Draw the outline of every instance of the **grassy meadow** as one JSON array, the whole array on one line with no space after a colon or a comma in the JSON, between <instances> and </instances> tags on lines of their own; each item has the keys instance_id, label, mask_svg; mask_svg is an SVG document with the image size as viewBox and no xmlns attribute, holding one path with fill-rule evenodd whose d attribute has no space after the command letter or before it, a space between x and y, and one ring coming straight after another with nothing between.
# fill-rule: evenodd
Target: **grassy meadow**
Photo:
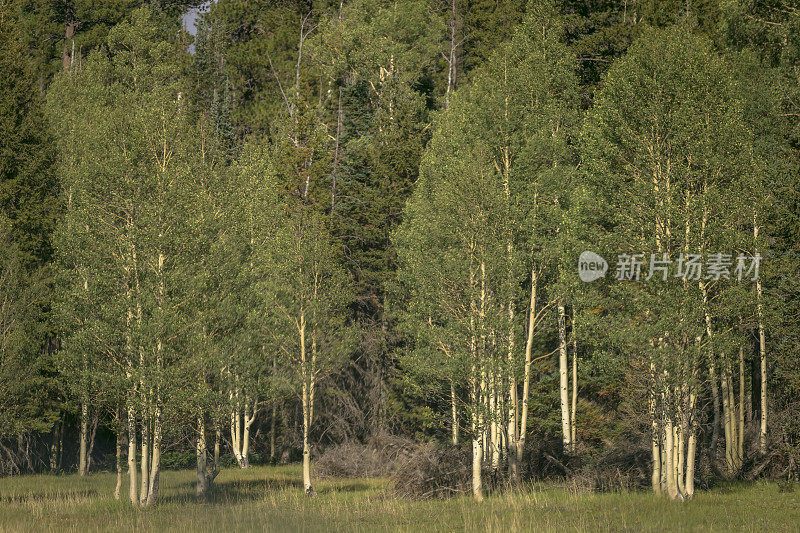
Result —
<instances>
[{"instance_id":1,"label":"grassy meadow","mask_svg":"<svg viewBox=\"0 0 800 533\"><path fill-rule=\"evenodd\" d=\"M136 509L127 502L113 500L115 474L99 473L83 479L75 475L37 475L0 479L0 531L357 531L701 531L800 531L800 491L784 492L774 483L759 483L721 487L708 491L700 491L693 502L671 503L647 493L592 494L552 485L537 485L490 495L483 504L475 504L468 496L446 500L413 501L392 497L388 481L381 479L328 479L317 482L317 496L311 500L303 494L300 468L293 466L254 467L249 470L225 469L218 475L215 494L208 502L196 503L194 496L194 471L162 472L160 503L152 508Z\"/></svg>"}]
</instances>

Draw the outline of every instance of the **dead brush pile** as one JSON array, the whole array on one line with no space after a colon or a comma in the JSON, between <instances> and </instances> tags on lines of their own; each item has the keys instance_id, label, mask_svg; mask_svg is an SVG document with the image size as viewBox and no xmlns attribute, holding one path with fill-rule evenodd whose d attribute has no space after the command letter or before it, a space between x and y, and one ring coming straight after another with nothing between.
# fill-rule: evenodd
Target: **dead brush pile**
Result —
<instances>
[{"instance_id":1,"label":"dead brush pile","mask_svg":"<svg viewBox=\"0 0 800 533\"><path fill-rule=\"evenodd\" d=\"M392 476L393 490L397 496L414 499L445 498L469 493L471 485L471 456L468 449L454 446L442 446L429 442L419 444L414 451L397 465Z\"/></svg>"},{"instance_id":2,"label":"dead brush pile","mask_svg":"<svg viewBox=\"0 0 800 533\"><path fill-rule=\"evenodd\" d=\"M366 443L354 442L347 442L327 448L315 463L315 473L321 477L348 477L352 478L375 477L391 477L394 473L397 465L410 456L418 445L411 440L401 437L381 433L373 436Z\"/></svg>"}]
</instances>

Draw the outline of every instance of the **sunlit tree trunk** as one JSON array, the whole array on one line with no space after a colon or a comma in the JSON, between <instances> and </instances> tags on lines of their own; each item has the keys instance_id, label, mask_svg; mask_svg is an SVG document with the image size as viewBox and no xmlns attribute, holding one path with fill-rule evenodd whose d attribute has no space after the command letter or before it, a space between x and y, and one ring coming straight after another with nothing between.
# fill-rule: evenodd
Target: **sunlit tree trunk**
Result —
<instances>
[{"instance_id":1,"label":"sunlit tree trunk","mask_svg":"<svg viewBox=\"0 0 800 533\"><path fill-rule=\"evenodd\" d=\"M88 401L84 398L81 403L81 409L79 443L79 465L78 472L80 476L84 476L88 474L88 463L87 459L88 455L88 409L89 411Z\"/></svg>"},{"instance_id":2,"label":"sunlit tree trunk","mask_svg":"<svg viewBox=\"0 0 800 533\"><path fill-rule=\"evenodd\" d=\"M306 495L311 496L315 495L311 480L311 457L309 435L311 420L312 401L311 392L313 377L310 367L310 362L307 354L306 341L306 324L304 311L301 310L298 328L300 343L300 355L302 384L301 397L303 421L303 478L304 488Z\"/></svg>"},{"instance_id":3,"label":"sunlit tree trunk","mask_svg":"<svg viewBox=\"0 0 800 533\"><path fill-rule=\"evenodd\" d=\"M457 399L454 379L450 378L450 392L451 414L451 434L452 444L456 447L459 443L459 429L458 418Z\"/></svg>"},{"instance_id":4,"label":"sunlit tree trunk","mask_svg":"<svg viewBox=\"0 0 800 533\"><path fill-rule=\"evenodd\" d=\"M651 484L653 491L657 494L662 494L662 456L660 444L661 436L659 421L657 399L657 378L655 364L653 360L653 356L651 353L650 370L650 375L648 395L648 406L651 423L651 437L652 469Z\"/></svg>"},{"instance_id":5,"label":"sunlit tree trunk","mask_svg":"<svg viewBox=\"0 0 800 533\"><path fill-rule=\"evenodd\" d=\"M520 429L518 433L518 443L516 447L517 459L517 463L522 462L527 432L527 423L529 408L529 396L532 356L532 346L537 314L536 307L538 276L534 263L531 268L531 288L525 352L525 359L523 383L522 406L522 412L520 422Z\"/></svg>"},{"instance_id":6,"label":"sunlit tree trunk","mask_svg":"<svg viewBox=\"0 0 800 533\"><path fill-rule=\"evenodd\" d=\"M573 452L572 443L572 431L570 423L569 376L566 329L565 318L565 308L563 301L559 300L558 307L559 354L559 382L561 413L562 431L562 440L565 453L571 454Z\"/></svg>"},{"instance_id":7,"label":"sunlit tree trunk","mask_svg":"<svg viewBox=\"0 0 800 533\"><path fill-rule=\"evenodd\" d=\"M115 458L116 478L116 482L114 494L114 499L120 500L123 481L122 453L122 425L121 420L120 409L118 406L115 412L116 439L116 453Z\"/></svg>"}]
</instances>

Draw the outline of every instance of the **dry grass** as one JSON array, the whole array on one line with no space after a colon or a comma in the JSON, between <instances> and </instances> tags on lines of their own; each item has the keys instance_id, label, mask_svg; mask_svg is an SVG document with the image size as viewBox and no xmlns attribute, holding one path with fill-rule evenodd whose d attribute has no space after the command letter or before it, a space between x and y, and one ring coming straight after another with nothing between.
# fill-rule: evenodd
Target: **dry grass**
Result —
<instances>
[{"instance_id":1,"label":"dry grass","mask_svg":"<svg viewBox=\"0 0 800 533\"><path fill-rule=\"evenodd\" d=\"M162 502L150 509L137 509L113 498L114 474L96 474L84 480L75 476L30 476L0 479L0 531L324 531L567 531L658 531L667 530L712 531L749 530L761 532L800 530L800 491L781 491L777 485L768 483L730 486L700 493L692 503L672 504L647 493L592 494L546 484L493 494L480 506L465 497L446 500L413 501L394 497L386 479L325 479L317 483L317 498L309 499L303 495L299 467L282 467L255 467L247 471L228 469L219 474L216 495L206 503L194 502L193 471L165 472L162 479Z\"/></svg>"}]
</instances>

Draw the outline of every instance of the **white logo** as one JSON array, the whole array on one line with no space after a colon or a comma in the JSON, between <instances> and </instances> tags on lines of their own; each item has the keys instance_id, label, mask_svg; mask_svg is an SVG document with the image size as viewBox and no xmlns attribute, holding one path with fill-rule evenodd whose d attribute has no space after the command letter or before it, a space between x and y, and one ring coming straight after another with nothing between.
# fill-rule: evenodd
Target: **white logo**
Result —
<instances>
[{"instance_id":1,"label":"white logo","mask_svg":"<svg viewBox=\"0 0 800 533\"><path fill-rule=\"evenodd\" d=\"M608 269L608 264L604 258L597 254L591 251L585 251L580 254L578 262L578 272L581 280L588 283L605 276Z\"/></svg>"}]
</instances>

